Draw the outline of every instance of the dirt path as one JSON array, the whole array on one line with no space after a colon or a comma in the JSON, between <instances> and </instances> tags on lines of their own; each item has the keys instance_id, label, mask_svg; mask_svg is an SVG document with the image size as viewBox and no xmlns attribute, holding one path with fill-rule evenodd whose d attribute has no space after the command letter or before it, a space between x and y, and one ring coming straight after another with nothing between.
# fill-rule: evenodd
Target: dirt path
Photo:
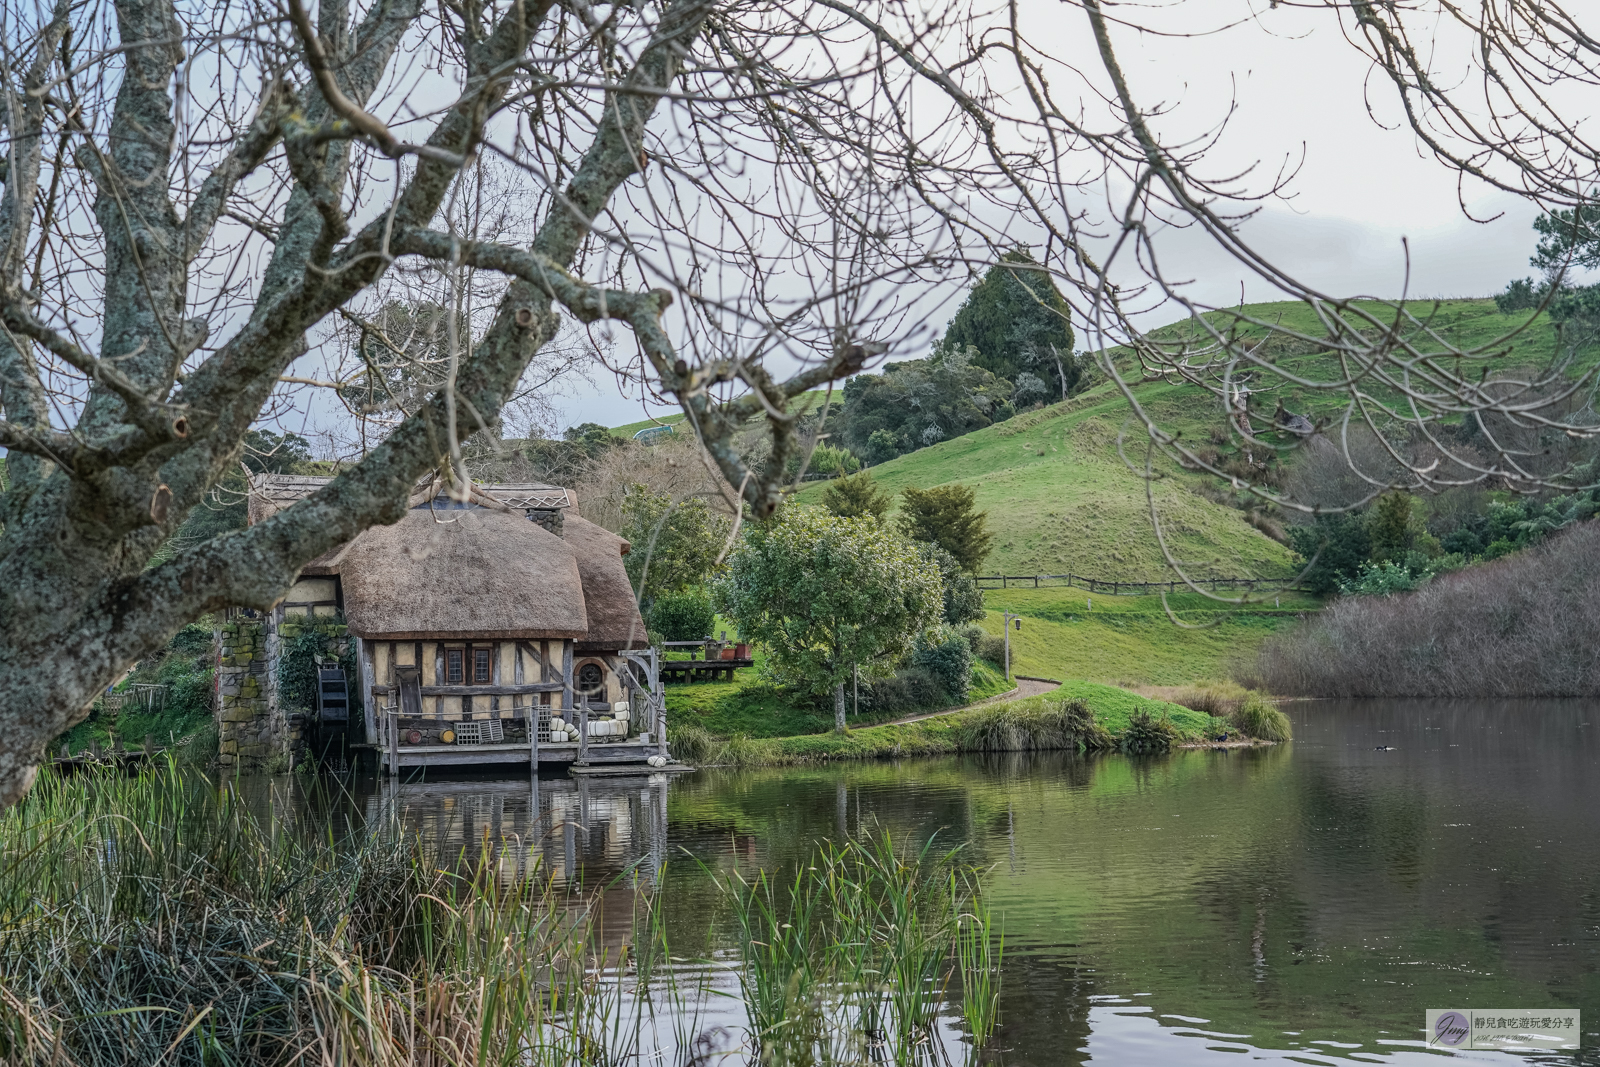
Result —
<instances>
[{"instance_id":1,"label":"dirt path","mask_svg":"<svg viewBox=\"0 0 1600 1067\"><path fill-rule=\"evenodd\" d=\"M937 712L881 723L871 724L877 726L902 725L950 715L995 703L1041 695L1059 687L1059 683L1031 679L1017 678L1015 690L1004 693L970 704Z\"/></svg>"}]
</instances>

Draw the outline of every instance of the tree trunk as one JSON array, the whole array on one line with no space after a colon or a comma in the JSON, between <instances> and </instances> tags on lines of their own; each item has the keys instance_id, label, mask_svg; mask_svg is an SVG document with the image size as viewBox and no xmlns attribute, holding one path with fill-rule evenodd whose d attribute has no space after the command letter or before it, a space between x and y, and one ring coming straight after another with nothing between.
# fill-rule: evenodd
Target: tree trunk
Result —
<instances>
[{"instance_id":1,"label":"tree trunk","mask_svg":"<svg viewBox=\"0 0 1600 1067\"><path fill-rule=\"evenodd\" d=\"M846 718L844 686L841 680L836 686L834 693L835 717L836 730L843 732L846 728Z\"/></svg>"}]
</instances>

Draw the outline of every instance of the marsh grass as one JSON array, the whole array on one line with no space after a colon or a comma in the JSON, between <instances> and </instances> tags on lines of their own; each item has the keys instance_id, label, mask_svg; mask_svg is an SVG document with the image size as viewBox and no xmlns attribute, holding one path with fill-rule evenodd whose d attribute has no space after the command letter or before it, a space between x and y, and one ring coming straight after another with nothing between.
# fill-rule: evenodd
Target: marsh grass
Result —
<instances>
[{"instance_id":1,"label":"marsh grass","mask_svg":"<svg viewBox=\"0 0 1600 1067\"><path fill-rule=\"evenodd\" d=\"M938 1008L959 998L974 1055L994 1031L1002 948L974 869L960 863L956 852L938 852L931 841L918 852L896 846L887 833L873 837L819 845L809 864L781 884L764 871L726 876L719 882L734 908L740 941L739 979L760 1061L771 1065L885 1062L904 1064L935 1062L943 1055L935 1024Z\"/></svg>"},{"instance_id":2,"label":"marsh grass","mask_svg":"<svg viewBox=\"0 0 1600 1067\"><path fill-rule=\"evenodd\" d=\"M25 801L0 815L0 1063L7 1067L97 1067L114 1064L385 1067L619 1065L654 1058L683 1059L705 1043L699 1020L714 971L672 957L660 897L627 875L588 896L568 895L536 868L507 877L488 838L457 855L441 857L392 828L344 839L255 813L236 790L167 761L134 777L88 773L64 779L45 773ZM740 992L759 1061L848 1063L925 1061L940 1056L933 1015L957 996L980 1041L992 1031L1000 952L973 871L930 849L905 855L884 840L841 844L780 887L761 871L730 886L741 928ZM598 894L631 889L633 905L620 930L600 927Z\"/></svg>"},{"instance_id":3,"label":"marsh grass","mask_svg":"<svg viewBox=\"0 0 1600 1067\"><path fill-rule=\"evenodd\" d=\"M1232 720L1246 736L1272 742L1290 741L1292 734L1291 724L1286 715L1261 694L1251 690L1231 716Z\"/></svg>"},{"instance_id":4,"label":"marsh grass","mask_svg":"<svg viewBox=\"0 0 1600 1067\"><path fill-rule=\"evenodd\" d=\"M444 863L395 834L342 843L256 817L233 790L169 764L134 778L87 774L65 780L44 775L26 800L0 818L0 1061L10 1065L192 1064L525 1065L622 1062L634 1053L656 1002L625 989L618 977L634 970L633 943L658 931L653 897L639 893L634 936L608 950L595 935L592 902L559 895L543 877L501 879L489 847Z\"/></svg>"}]
</instances>

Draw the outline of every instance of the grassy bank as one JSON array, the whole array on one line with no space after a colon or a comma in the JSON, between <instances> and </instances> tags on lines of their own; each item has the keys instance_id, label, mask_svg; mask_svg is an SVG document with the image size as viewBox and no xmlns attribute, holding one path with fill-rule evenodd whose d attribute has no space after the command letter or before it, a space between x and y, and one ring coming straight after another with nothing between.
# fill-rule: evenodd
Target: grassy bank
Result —
<instances>
[{"instance_id":1,"label":"grassy bank","mask_svg":"<svg viewBox=\"0 0 1600 1067\"><path fill-rule=\"evenodd\" d=\"M744 736L767 738L832 731L835 717L831 705L797 703L793 698L765 684L760 680L759 665L735 672L735 681L668 685L667 690L667 721L695 727L718 737ZM1012 687L995 667L978 660L973 666L972 687L967 702L976 702L1004 692ZM859 716L851 714L850 722L868 725L913 714L943 710L939 705L920 709L875 711L868 706ZM846 688L847 710L850 706L850 690Z\"/></svg>"},{"instance_id":2,"label":"grassy bank","mask_svg":"<svg viewBox=\"0 0 1600 1067\"><path fill-rule=\"evenodd\" d=\"M1070 681L1047 695L993 704L903 724L867 726L847 731L761 738L739 735L721 740L697 725L669 722L668 729L675 756L686 761L722 765L784 765L831 761L995 751L1132 749L1139 750L1240 734L1230 721L1164 701L1148 699L1118 688L1086 681ZM1143 736L1152 723L1165 734L1165 744Z\"/></svg>"}]
</instances>

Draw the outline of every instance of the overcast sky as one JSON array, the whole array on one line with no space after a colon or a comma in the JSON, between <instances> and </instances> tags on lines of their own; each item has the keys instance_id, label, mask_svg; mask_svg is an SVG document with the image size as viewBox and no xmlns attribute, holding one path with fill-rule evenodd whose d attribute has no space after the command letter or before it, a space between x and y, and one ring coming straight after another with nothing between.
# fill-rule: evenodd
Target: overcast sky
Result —
<instances>
[{"instance_id":1,"label":"overcast sky","mask_svg":"<svg viewBox=\"0 0 1600 1067\"><path fill-rule=\"evenodd\" d=\"M1488 296L1530 270L1535 209L1515 198L1475 185L1463 189L1470 213L1487 224L1467 218L1458 203L1457 177L1423 155L1409 130L1385 129L1368 114L1365 100L1369 95L1382 122L1395 125L1393 97L1381 81L1369 80L1366 62L1344 41L1330 15L1260 5L1259 18L1216 34L1191 39L1164 39L1123 29L1117 45L1133 90L1147 109L1159 102L1177 106L1159 124L1163 136L1193 135L1216 126L1233 100L1238 105L1213 156L1213 175L1258 165L1261 186L1285 164L1305 159L1285 201L1270 202L1241 232L1279 265L1332 295L1400 296L1406 265L1400 239L1410 240L1411 296ZM1241 280L1246 301L1275 299L1277 295L1192 231L1178 231L1158 238L1168 277L1193 277L1192 296L1205 303L1229 304L1239 300ZM608 374L575 389L561 404L564 426L586 421L615 424L645 417L639 400L622 397ZM1091 67L1085 23L1079 10L1040 0L1029 7L1030 16L1061 30L1062 58ZM1236 0L1204 0L1180 10L1189 27L1221 24L1250 10ZM942 323L953 313L961 295L955 294L927 320ZM1147 328L1180 316L1176 309L1152 313ZM1151 25L1169 16L1145 10Z\"/></svg>"}]
</instances>

